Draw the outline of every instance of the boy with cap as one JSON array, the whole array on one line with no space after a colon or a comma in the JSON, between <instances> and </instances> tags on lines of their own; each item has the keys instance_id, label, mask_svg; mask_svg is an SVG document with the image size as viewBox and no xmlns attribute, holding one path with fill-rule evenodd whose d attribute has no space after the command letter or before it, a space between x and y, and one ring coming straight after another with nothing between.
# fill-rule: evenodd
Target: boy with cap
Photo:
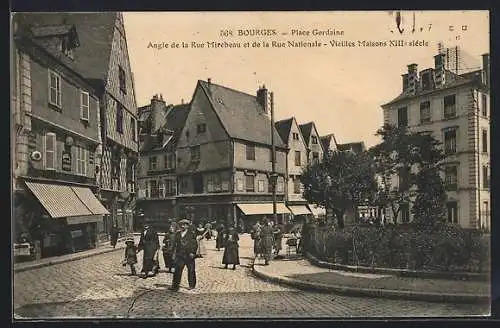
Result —
<instances>
[{"instance_id":1,"label":"boy with cap","mask_svg":"<svg viewBox=\"0 0 500 328\"><path fill-rule=\"evenodd\" d=\"M123 266L129 265L131 270L131 275L136 275L136 272L135 265L137 262L137 248L134 241L133 237L128 237L125 241L126 246L125 251L125 258L123 262Z\"/></svg>"}]
</instances>

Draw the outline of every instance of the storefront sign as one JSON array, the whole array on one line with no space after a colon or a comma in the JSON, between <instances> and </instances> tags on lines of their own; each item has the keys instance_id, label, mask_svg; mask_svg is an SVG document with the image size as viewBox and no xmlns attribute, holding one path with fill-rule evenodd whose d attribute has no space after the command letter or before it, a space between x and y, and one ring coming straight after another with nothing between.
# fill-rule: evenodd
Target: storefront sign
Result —
<instances>
[{"instance_id":1,"label":"storefront sign","mask_svg":"<svg viewBox=\"0 0 500 328\"><path fill-rule=\"evenodd\" d=\"M72 160L71 153L68 151L63 151L62 156L62 170L66 171L70 171L72 170L72 166L71 164Z\"/></svg>"}]
</instances>

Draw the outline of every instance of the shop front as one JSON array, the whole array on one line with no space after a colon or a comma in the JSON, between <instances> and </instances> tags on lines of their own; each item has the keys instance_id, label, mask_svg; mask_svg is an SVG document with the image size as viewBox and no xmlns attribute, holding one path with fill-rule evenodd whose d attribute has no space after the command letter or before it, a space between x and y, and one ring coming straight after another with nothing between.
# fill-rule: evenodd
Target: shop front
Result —
<instances>
[{"instance_id":1,"label":"shop front","mask_svg":"<svg viewBox=\"0 0 500 328\"><path fill-rule=\"evenodd\" d=\"M246 232L249 232L252 228L259 220L262 224L263 219L273 220L273 203L236 203L235 205L238 209L239 217L243 219L244 224ZM287 215L288 216L292 214L283 201L276 203L277 222L274 224L285 224Z\"/></svg>"},{"instance_id":2,"label":"shop front","mask_svg":"<svg viewBox=\"0 0 500 328\"><path fill-rule=\"evenodd\" d=\"M302 225L310 219L313 215L312 211L304 204L288 204L287 206L292 214L291 219L286 225L286 231L294 231L298 229Z\"/></svg>"},{"instance_id":3,"label":"shop front","mask_svg":"<svg viewBox=\"0 0 500 328\"><path fill-rule=\"evenodd\" d=\"M98 224L102 224L103 215L110 214L97 199L89 188L71 186L67 185L30 182L26 182L27 187L38 204L31 212L31 230L37 232L32 234L32 242L39 245L41 256L47 257L65 254L97 247L98 239Z\"/></svg>"}]
</instances>

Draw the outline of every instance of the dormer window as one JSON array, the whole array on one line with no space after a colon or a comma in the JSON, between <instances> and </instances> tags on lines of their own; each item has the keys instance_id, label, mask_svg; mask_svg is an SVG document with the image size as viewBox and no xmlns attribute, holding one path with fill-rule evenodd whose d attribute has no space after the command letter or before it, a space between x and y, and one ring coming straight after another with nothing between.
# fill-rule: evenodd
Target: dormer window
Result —
<instances>
[{"instance_id":1,"label":"dormer window","mask_svg":"<svg viewBox=\"0 0 500 328\"><path fill-rule=\"evenodd\" d=\"M76 32L76 28L74 26L69 29L68 33L67 33L62 36L61 45L61 51L62 51L64 55L71 59L74 59L74 49L79 46L79 43L78 36Z\"/></svg>"}]
</instances>

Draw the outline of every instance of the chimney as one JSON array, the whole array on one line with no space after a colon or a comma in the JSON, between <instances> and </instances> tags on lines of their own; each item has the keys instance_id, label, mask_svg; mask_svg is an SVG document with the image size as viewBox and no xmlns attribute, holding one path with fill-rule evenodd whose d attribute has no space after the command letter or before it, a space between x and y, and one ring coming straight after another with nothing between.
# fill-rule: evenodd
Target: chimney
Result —
<instances>
[{"instance_id":1,"label":"chimney","mask_svg":"<svg viewBox=\"0 0 500 328\"><path fill-rule=\"evenodd\" d=\"M482 57L482 81L489 89L490 85L490 58L489 54L483 54Z\"/></svg>"},{"instance_id":2,"label":"chimney","mask_svg":"<svg viewBox=\"0 0 500 328\"><path fill-rule=\"evenodd\" d=\"M402 87L402 91L405 92L407 91L408 87L408 74L403 74L402 77L402 83L403 83Z\"/></svg>"},{"instance_id":3,"label":"chimney","mask_svg":"<svg viewBox=\"0 0 500 328\"><path fill-rule=\"evenodd\" d=\"M257 101L261 106L265 115L269 114L270 107L269 100L269 93L265 85L262 85L257 91L257 96L256 94Z\"/></svg>"},{"instance_id":4,"label":"chimney","mask_svg":"<svg viewBox=\"0 0 500 328\"><path fill-rule=\"evenodd\" d=\"M414 63L409 65L408 66L408 93L412 95L416 94L417 89L418 85L418 65Z\"/></svg>"},{"instance_id":5,"label":"chimney","mask_svg":"<svg viewBox=\"0 0 500 328\"><path fill-rule=\"evenodd\" d=\"M181 104L184 104L184 100L185 99L181 98Z\"/></svg>"},{"instance_id":6,"label":"chimney","mask_svg":"<svg viewBox=\"0 0 500 328\"><path fill-rule=\"evenodd\" d=\"M424 70L420 72L420 76L421 90L424 91L433 90L434 88L434 69L430 68Z\"/></svg>"},{"instance_id":7,"label":"chimney","mask_svg":"<svg viewBox=\"0 0 500 328\"><path fill-rule=\"evenodd\" d=\"M151 133L156 133L160 127L164 124L165 115L166 111L166 104L164 100L163 99L162 95L158 96L158 94L155 94L151 100L151 106L150 104L151 110L150 118L151 122Z\"/></svg>"},{"instance_id":8,"label":"chimney","mask_svg":"<svg viewBox=\"0 0 500 328\"><path fill-rule=\"evenodd\" d=\"M444 86L446 81L445 76L446 78L445 69L445 61L446 55L443 53L437 54L439 55L434 56L435 65L434 78L436 88L438 88Z\"/></svg>"}]
</instances>

